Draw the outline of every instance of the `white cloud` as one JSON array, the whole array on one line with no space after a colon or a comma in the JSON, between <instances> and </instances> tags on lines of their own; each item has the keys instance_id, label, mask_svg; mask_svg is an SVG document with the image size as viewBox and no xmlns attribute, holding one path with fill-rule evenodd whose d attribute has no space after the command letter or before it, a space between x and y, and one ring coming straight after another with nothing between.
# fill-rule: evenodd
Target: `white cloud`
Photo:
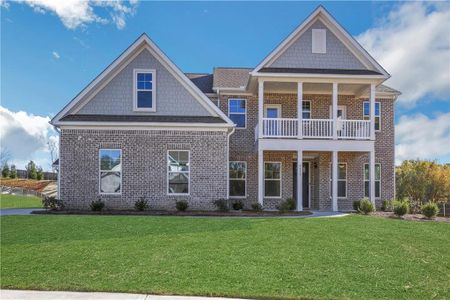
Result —
<instances>
[{"instance_id":1,"label":"white cloud","mask_svg":"<svg viewBox=\"0 0 450 300\"><path fill-rule=\"evenodd\" d=\"M6 0L0 0L0 7L4 7L4 8L8 9L10 5Z\"/></svg>"},{"instance_id":2,"label":"white cloud","mask_svg":"<svg viewBox=\"0 0 450 300\"><path fill-rule=\"evenodd\" d=\"M450 113L446 113L438 115L434 118L429 118L422 114L418 114L410 116L402 116L395 128L396 132L396 164L400 164L404 159L438 159L450 155Z\"/></svg>"},{"instance_id":3,"label":"white cloud","mask_svg":"<svg viewBox=\"0 0 450 300\"><path fill-rule=\"evenodd\" d=\"M128 2L122 1L103 1L97 0L93 1L83 0L20 0L19 2L27 4L39 13L46 13L47 11L57 15L65 26L70 29L75 29L79 27L85 27L87 24L94 23L106 24L111 22L115 24L118 29L123 29L126 24L126 17L134 15L137 7L137 2L135 1ZM101 17L98 13L99 9L107 10L107 15L111 18Z\"/></svg>"},{"instance_id":4,"label":"white cloud","mask_svg":"<svg viewBox=\"0 0 450 300\"><path fill-rule=\"evenodd\" d=\"M52 54L55 59L59 59L60 57L61 56L57 53L59 52L53 51Z\"/></svg>"},{"instance_id":5,"label":"white cloud","mask_svg":"<svg viewBox=\"0 0 450 300\"><path fill-rule=\"evenodd\" d=\"M1 147L7 150L11 156L11 163L15 163L18 168L22 169L25 164L30 160L34 160L46 170L50 169L50 156L48 152L47 143L48 139L57 139L56 133L53 128L49 123L51 117L45 116L45 117L33 115L23 111L13 112L1 106L0 107L0 133Z\"/></svg>"},{"instance_id":6,"label":"white cloud","mask_svg":"<svg viewBox=\"0 0 450 300\"><path fill-rule=\"evenodd\" d=\"M434 2L407 2L398 5L383 19L379 21L377 26L368 30L357 37L360 43L385 67L392 77L387 83L402 91L403 95L399 97L399 104L412 106L424 96L431 96L446 100L450 100L450 4Z\"/></svg>"}]
</instances>

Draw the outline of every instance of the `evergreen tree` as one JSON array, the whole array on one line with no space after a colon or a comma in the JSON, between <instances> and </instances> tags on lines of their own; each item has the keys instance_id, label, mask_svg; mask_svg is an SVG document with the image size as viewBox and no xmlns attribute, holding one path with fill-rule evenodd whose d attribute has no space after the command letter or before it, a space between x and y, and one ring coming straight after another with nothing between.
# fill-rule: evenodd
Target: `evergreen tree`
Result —
<instances>
[{"instance_id":1,"label":"evergreen tree","mask_svg":"<svg viewBox=\"0 0 450 300\"><path fill-rule=\"evenodd\" d=\"M2 177L6 178L9 177L10 173L10 171L9 167L7 163L6 162L3 166L2 171Z\"/></svg>"},{"instance_id":2,"label":"evergreen tree","mask_svg":"<svg viewBox=\"0 0 450 300\"><path fill-rule=\"evenodd\" d=\"M13 178L11 179L17 178L17 173L16 166L13 164L12 163L10 170L10 178Z\"/></svg>"},{"instance_id":3,"label":"evergreen tree","mask_svg":"<svg viewBox=\"0 0 450 300\"><path fill-rule=\"evenodd\" d=\"M32 161L31 161L27 164L26 168L27 174L27 178L33 179L37 179L37 173L36 164Z\"/></svg>"}]
</instances>

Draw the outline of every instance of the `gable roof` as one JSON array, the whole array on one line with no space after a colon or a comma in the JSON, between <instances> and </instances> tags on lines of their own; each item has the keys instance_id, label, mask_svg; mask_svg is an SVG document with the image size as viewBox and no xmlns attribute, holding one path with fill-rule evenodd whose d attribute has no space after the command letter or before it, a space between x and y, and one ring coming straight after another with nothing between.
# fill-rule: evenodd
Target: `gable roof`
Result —
<instances>
[{"instance_id":1,"label":"gable roof","mask_svg":"<svg viewBox=\"0 0 450 300\"><path fill-rule=\"evenodd\" d=\"M60 125L64 122L63 117L67 115L76 107L89 101L92 97L97 92L127 65L132 58L145 49L151 53L194 97L207 111L211 113L213 117L220 117L227 124L234 126L233 122L216 106L212 103L202 91L164 54L148 36L144 33L117 58L84 89L73 99L52 119L50 123L56 126Z\"/></svg>"},{"instance_id":2,"label":"gable roof","mask_svg":"<svg viewBox=\"0 0 450 300\"><path fill-rule=\"evenodd\" d=\"M356 57L364 65L369 69L382 74L386 79L390 77L386 70L344 29L321 4L320 6L284 40L267 56L252 70L252 75L256 75L262 69L269 66L273 61L283 53L317 20L321 21L326 25L328 29L334 33L337 37Z\"/></svg>"}]
</instances>

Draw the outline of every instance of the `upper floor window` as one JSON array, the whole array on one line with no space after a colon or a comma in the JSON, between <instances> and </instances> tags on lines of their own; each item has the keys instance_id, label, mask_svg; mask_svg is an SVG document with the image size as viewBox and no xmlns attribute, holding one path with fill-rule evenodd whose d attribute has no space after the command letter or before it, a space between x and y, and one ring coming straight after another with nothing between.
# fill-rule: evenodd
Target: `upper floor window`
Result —
<instances>
[{"instance_id":1,"label":"upper floor window","mask_svg":"<svg viewBox=\"0 0 450 300\"><path fill-rule=\"evenodd\" d=\"M99 161L100 193L103 194L120 194L121 192L122 171L121 156L122 154L120 149L99 149L99 155L100 163Z\"/></svg>"},{"instance_id":2,"label":"upper floor window","mask_svg":"<svg viewBox=\"0 0 450 300\"><path fill-rule=\"evenodd\" d=\"M380 130L381 126L380 122L381 120L380 116L381 114L381 103L379 102L375 102L375 130L378 131ZM363 119L366 120L370 120L370 102L366 101L364 102L363 103Z\"/></svg>"},{"instance_id":3,"label":"upper floor window","mask_svg":"<svg viewBox=\"0 0 450 300\"><path fill-rule=\"evenodd\" d=\"M303 100L302 105L302 118L305 119L311 119L311 101L307 100Z\"/></svg>"},{"instance_id":4,"label":"upper floor window","mask_svg":"<svg viewBox=\"0 0 450 300\"><path fill-rule=\"evenodd\" d=\"M156 75L155 70L145 69L134 69L134 110L141 111L148 111L152 112L156 111L155 94L155 85Z\"/></svg>"},{"instance_id":5,"label":"upper floor window","mask_svg":"<svg viewBox=\"0 0 450 300\"><path fill-rule=\"evenodd\" d=\"M326 53L326 29L312 29L312 53L318 53L322 54Z\"/></svg>"},{"instance_id":6,"label":"upper floor window","mask_svg":"<svg viewBox=\"0 0 450 300\"><path fill-rule=\"evenodd\" d=\"M228 106L228 115L231 120L235 123L237 128L246 128L247 114L246 99L229 99Z\"/></svg>"}]
</instances>

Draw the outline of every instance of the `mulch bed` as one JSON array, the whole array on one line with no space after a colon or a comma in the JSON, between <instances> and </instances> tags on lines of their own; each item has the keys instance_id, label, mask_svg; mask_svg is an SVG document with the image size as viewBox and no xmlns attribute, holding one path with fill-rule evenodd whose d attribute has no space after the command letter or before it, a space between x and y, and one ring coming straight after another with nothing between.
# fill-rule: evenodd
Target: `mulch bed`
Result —
<instances>
[{"instance_id":1,"label":"mulch bed","mask_svg":"<svg viewBox=\"0 0 450 300\"><path fill-rule=\"evenodd\" d=\"M424 216L421 214L407 214L400 218L397 216L392 212L389 212L377 211L371 214L374 216L387 218L402 219L412 221L433 222L437 221L438 222L449 222L450 224L450 217L448 217L438 216L433 219L428 219Z\"/></svg>"},{"instance_id":2,"label":"mulch bed","mask_svg":"<svg viewBox=\"0 0 450 300\"><path fill-rule=\"evenodd\" d=\"M312 213L308 211L296 212L286 212L284 213L276 211L265 211L259 212L243 210L244 211L231 211L227 212L217 211L169 211L149 210L145 211L125 210L105 210L100 212L84 210L45 210L41 211L33 211L32 214L44 214L67 215L138 215L161 216L206 216L229 217L269 217L292 216L312 215Z\"/></svg>"}]
</instances>

